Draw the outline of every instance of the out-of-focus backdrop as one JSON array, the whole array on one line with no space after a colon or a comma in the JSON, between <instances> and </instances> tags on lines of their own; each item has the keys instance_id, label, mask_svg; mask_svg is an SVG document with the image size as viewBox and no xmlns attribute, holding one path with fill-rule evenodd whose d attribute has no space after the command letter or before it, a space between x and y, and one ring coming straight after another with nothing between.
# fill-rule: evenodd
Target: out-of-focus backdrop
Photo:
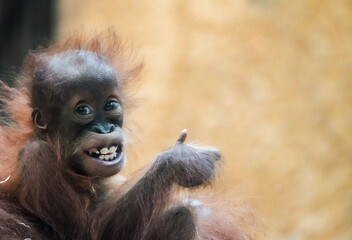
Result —
<instances>
[{"instance_id":1,"label":"out-of-focus backdrop","mask_svg":"<svg viewBox=\"0 0 352 240\"><path fill-rule=\"evenodd\" d=\"M141 76L142 80L138 95L138 107L133 114L135 135L131 136L133 143L129 156L129 162L125 174L150 162L157 153L173 144L179 132L186 127L189 132L188 142L198 140L202 143L215 145L222 151L226 161L220 173L220 180L214 191L225 191L233 196L240 197L252 205L264 222L268 232L268 239L303 240L319 239L352 240L352 2L344 0L298 0L294 1L268 0L134 0L127 1L61 0L56 3L56 20L55 37L57 38L81 29L96 31L112 27L118 31L122 39L133 42L146 66Z\"/></svg>"}]
</instances>

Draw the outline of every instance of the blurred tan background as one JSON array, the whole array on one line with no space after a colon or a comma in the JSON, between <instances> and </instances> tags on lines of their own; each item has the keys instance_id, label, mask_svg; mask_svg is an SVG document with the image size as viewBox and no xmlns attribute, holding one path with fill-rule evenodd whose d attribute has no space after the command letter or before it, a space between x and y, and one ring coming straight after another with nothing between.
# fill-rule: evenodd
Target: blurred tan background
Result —
<instances>
[{"instance_id":1,"label":"blurred tan background","mask_svg":"<svg viewBox=\"0 0 352 240\"><path fill-rule=\"evenodd\" d=\"M347 0L298 0L294 1L272 0L134 0L127 1L60 0L59 6L57 38L81 28L100 31L112 25L119 33L122 39L132 42L146 64L138 96L142 97L134 114L137 137L132 137L134 143L125 174L151 161L157 153L173 144L182 128L188 128L189 140L217 146L222 151L227 161L220 173L220 181L214 191L226 191L249 202L262 218L268 230L268 239L321 239L352 240L352 22L352 2Z\"/></svg>"}]
</instances>

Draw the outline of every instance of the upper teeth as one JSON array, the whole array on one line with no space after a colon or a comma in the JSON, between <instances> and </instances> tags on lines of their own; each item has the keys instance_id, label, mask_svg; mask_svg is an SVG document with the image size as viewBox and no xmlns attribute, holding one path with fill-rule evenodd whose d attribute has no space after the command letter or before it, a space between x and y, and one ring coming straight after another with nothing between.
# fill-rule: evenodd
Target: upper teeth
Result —
<instances>
[{"instance_id":1,"label":"upper teeth","mask_svg":"<svg viewBox=\"0 0 352 240\"><path fill-rule=\"evenodd\" d=\"M105 147L100 150L100 154L104 154L104 155L109 153L113 153L116 152L117 148L118 147L113 146L108 149L107 147Z\"/></svg>"},{"instance_id":2,"label":"upper teeth","mask_svg":"<svg viewBox=\"0 0 352 240\"><path fill-rule=\"evenodd\" d=\"M109 152L108 148L104 147L106 148L102 148L100 151L101 154L105 154L109 153Z\"/></svg>"},{"instance_id":3,"label":"upper teeth","mask_svg":"<svg viewBox=\"0 0 352 240\"><path fill-rule=\"evenodd\" d=\"M116 152L117 148L118 147L113 146L109 148L109 152L112 153Z\"/></svg>"},{"instance_id":4,"label":"upper teeth","mask_svg":"<svg viewBox=\"0 0 352 240\"><path fill-rule=\"evenodd\" d=\"M116 159L118 147L116 146L112 146L110 147L103 147L100 151L96 148L93 148L89 150L88 149L89 155L93 156L94 152L97 156L95 156L102 160L113 160L115 157Z\"/></svg>"}]
</instances>

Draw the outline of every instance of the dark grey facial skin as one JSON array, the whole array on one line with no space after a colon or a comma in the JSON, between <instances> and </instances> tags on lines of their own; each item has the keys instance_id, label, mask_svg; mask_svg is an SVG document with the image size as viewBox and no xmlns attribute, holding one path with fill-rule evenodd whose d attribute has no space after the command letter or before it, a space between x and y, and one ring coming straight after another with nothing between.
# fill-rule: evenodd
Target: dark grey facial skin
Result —
<instances>
[{"instance_id":1,"label":"dark grey facial skin","mask_svg":"<svg viewBox=\"0 0 352 240\"><path fill-rule=\"evenodd\" d=\"M122 128L123 122L123 107L120 97L120 87L113 68L107 60L95 53L78 50L74 50L55 55L43 66L35 72L33 88L33 103L35 111L33 120L38 128L39 136L44 132L54 138L59 139L62 150L63 158L76 173L88 176L101 177L108 177L120 171L124 164L123 144L124 140ZM105 148L109 149L116 146L116 153L109 153L105 155L99 151Z\"/></svg>"}]
</instances>

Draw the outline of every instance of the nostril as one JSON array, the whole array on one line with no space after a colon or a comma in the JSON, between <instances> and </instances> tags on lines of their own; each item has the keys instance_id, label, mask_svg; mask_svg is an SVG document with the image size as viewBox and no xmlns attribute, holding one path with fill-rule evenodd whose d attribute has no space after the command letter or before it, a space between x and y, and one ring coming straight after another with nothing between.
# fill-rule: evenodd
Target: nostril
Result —
<instances>
[{"instance_id":1,"label":"nostril","mask_svg":"<svg viewBox=\"0 0 352 240\"><path fill-rule=\"evenodd\" d=\"M99 134L107 134L113 132L114 132L116 127L112 124L106 124L102 125L98 124L100 125L96 125L93 127L93 131Z\"/></svg>"},{"instance_id":2,"label":"nostril","mask_svg":"<svg viewBox=\"0 0 352 240\"><path fill-rule=\"evenodd\" d=\"M113 132L115 130L115 126L113 125L111 125L110 128L109 133Z\"/></svg>"},{"instance_id":3,"label":"nostril","mask_svg":"<svg viewBox=\"0 0 352 240\"><path fill-rule=\"evenodd\" d=\"M92 127L92 131L100 134L105 134L114 132L116 128L113 124L98 124Z\"/></svg>"},{"instance_id":4,"label":"nostril","mask_svg":"<svg viewBox=\"0 0 352 240\"><path fill-rule=\"evenodd\" d=\"M103 127L98 126L94 126L93 129L93 131L99 134L103 134L104 132L102 128Z\"/></svg>"}]
</instances>

